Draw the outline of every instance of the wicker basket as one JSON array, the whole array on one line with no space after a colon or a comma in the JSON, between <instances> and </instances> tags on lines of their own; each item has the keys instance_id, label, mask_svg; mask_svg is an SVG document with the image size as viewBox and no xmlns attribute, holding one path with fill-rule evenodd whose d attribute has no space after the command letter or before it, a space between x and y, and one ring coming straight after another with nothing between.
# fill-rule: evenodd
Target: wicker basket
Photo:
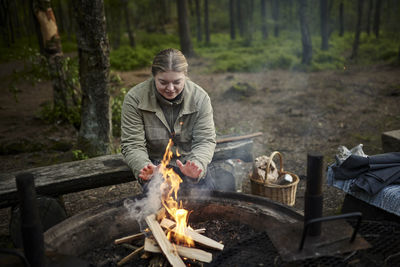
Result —
<instances>
[{"instance_id":1,"label":"wicker basket","mask_svg":"<svg viewBox=\"0 0 400 267\"><path fill-rule=\"evenodd\" d=\"M291 206L295 204L297 185L299 181L299 177L296 174L283 170L283 162L282 155L278 151L274 151L270 156L267 165L266 173L269 173L270 166L271 162L276 155L279 155L280 161L280 170L278 171L279 175L288 174L292 176L293 182L289 184L283 185L273 184L267 181L267 179L263 180L255 179L252 173L250 174L251 186L251 190L252 194L263 196L278 202Z\"/></svg>"}]
</instances>

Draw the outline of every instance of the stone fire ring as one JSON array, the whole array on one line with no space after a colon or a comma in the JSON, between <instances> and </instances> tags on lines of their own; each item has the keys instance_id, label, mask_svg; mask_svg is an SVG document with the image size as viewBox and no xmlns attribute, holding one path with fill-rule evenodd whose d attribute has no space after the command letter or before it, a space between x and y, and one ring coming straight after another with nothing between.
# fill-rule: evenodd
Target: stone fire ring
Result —
<instances>
[{"instance_id":1,"label":"stone fire ring","mask_svg":"<svg viewBox=\"0 0 400 267\"><path fill-rule=\"evenodd\" d=\"M107 203L90 209L69 218L47 230L44 234L45 244L46 250L50 250L54 252L66 255L81 256L94 248L104 246L111 243L116 239L140 232L140 228L137 222L129 216L128 211L123 205L124 199L119 201ZM303 220L303 216L290 207L272 201L262 197L231 192L217 192L210 192L187 196L183 197L185 209L193 211L189 218L189 223L203 222L212 219L217 219L231 221L238 221L241 223L249 225L257 230L265 230L271 227L288 223L298 223ZM140 198L140 195L130 199Z\"/></svg>"}]
</instances>

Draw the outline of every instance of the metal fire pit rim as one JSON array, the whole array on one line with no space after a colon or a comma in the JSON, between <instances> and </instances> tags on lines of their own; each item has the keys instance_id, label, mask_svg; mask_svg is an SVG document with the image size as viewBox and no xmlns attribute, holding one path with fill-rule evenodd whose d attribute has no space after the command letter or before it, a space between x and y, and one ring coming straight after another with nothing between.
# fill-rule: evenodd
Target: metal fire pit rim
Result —
<instances>
[{"instance_id":1,"label":"metal fire pit rim","mask_svg":"<svg viewBox=\"0 0 400 267\"><path fill-rule=\"evenodd\" d=\"M59 253L79 256L79 250L83 247L82 240L89 240L88 242L97 242L100 244L109 242L110 236L127 235L131 234L135 229L139 231L140 227L134 219L130 218L126 210L121 208L126 198L98 205L73 216L47 230L44 234L45 244L46 249ZM233 192L222 192L214 191L207 194L209 195L201 194L195 196L191 195L183 195L181 199L193 200L194 205L200 205L209 207L214 206L214 208L211 212L218 212L218 207L225 206L233 212L237 207L243 212L261 218L260 216L269 216L279 221L294 222L298 222L302 220L303 216L292 208L275 202L262 197ZM135 199L143 197L143 194L128 197L128 199Z\"/></svg>"},{"instance_id":2,"label":"metal fire pit rim","mask_svg":"<svg viewBox=\"0 0 400 267\"><path fill-rule=\"evenodd\" d=\"M279 203L267 198L260 196L242 193L236 192L211 191L208 197L201 194L201 198L206 199L211 197L210 201L216 199L214 200L228 199L238 201L244 201L248 202L253 203L258 206L262 206L265 207L282 212L296 220L303 221L304 217L302 212L290 206Z\"/></svg>"}]
</instances>

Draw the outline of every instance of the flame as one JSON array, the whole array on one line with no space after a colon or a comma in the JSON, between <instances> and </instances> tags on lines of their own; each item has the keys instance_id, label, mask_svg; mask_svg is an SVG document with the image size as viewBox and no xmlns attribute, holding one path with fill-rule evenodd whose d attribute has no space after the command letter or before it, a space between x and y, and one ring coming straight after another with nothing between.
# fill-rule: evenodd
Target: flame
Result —
<instances>
[{"instance_id":1,"label":"flame","mask_svg":"<svg viewBox=\"0 0 400 267\"><path fill-rule=\"evenodd\" d=\"M188 211L182 208L182 202L178 203L176 200L180 184L182 181L181 177L176 173L174 172L172 168L168 168L168 165L173 155L171 148L173 145L172 139L170 139L168 144L160 166L160 172L164 178L164 182L161 186L162 194L162 203L163 205L174 220L175 220L176 224L175 230L173 235L177 244L182 244L190 247L194 245L194 241L185 233L186 227L187 229ZM170 240L171 236L171 232L169 232L167 236Z\"/></svg>"}]
</instances>

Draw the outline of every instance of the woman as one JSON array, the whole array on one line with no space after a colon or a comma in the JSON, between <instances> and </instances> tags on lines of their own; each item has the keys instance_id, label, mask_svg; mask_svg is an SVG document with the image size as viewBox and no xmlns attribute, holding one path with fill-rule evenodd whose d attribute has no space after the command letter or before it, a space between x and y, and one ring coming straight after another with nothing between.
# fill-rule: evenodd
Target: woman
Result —
<instances>
[{"instance_id":1,"label":"woman","mask_svg":"<svg viewBox=\"0 0 400 267\"><path fill-rule=\"evenodd\" d=\"M122 153L127 163L142 185L150 179L157 166L161 161L169 140L172 139L174 143L173 149L174 155L170 164L183 180L183 187L192 187L195 183L197 188L213 190L214 184L207 168L212 159L216 143L216 137L213 118L213 112L209 96L202 88L188 79L187 74L188 65L184 55L177 49L165 49L155 56L152 66L152 77L132 88L125 97L122 109L121 131L122 129L121 143ZM178 151L180 157L176 156Z\"/></svg>"}]
</instances>

